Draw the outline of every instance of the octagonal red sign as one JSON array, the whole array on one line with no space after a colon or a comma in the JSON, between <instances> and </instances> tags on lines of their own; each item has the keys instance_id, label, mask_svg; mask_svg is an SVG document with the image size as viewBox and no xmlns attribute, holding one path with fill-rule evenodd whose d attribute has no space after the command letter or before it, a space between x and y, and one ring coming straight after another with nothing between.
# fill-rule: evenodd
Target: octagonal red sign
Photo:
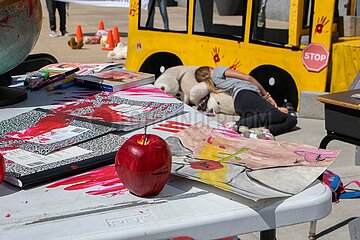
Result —
<instances>
[{"instance_id":1,"label":"octagonal red sign","mask_svg":"<svg viewBox=\"0 0 360 240\"><path fill-rule=\"evenodd\" d=\"M311 43L303 50L302 55L302 61L304 65L307 69L308 71L319 72L328 65L329 57L329 53L323 44L315 43Z\"/></svg>"}]
</instances>

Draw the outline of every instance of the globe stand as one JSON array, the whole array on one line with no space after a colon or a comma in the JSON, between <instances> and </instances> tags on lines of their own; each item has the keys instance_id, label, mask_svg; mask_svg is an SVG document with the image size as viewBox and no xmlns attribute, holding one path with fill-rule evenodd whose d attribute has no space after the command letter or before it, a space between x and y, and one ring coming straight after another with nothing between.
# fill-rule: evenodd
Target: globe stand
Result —
<instances>
[{"instance_id":1,"label":"globe stand","mask_svg":"<svg viewBox=\"0 0 360 240\"><path fill-rule=\"evenodd\" d=\"M8 73L0 75L0 85L0 107L6 106L18 103L23 101L27 99L27 91L24 89L14 88L10 87L6 87L11 81L11 74Z\"/></svg>"}]
</instances>

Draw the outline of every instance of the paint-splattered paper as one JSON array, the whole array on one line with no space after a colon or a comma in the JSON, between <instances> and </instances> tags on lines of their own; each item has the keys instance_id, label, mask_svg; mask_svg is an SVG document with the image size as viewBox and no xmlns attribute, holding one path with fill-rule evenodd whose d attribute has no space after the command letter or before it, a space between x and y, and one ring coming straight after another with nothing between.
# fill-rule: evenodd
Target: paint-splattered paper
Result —
<instances>
[{"instance_id":1,"label":"paint-splattered paper","mask_svg":"<svg viewBox=\"0 0 360 240\"><path fill-rule=\"evenodd\" d=\"M116 128L119 131L129 131L158 122L182 112L184 108L184 104L180 102L176 103L168 103L145 101L127 99L104 92L91 96L85 99L79 100L52 110L55 113L61 113L78 117Z\"/></svg>"},{"instance_id":2,"label":"paint-splattered paper","mask_svg":"<svg viewBox=\"0 0 360 240\"><path fill-rule=\"evenodd\" d=\"M335 159L340 151L325 150L306 145L287 142L244 138L230 138L223 135L201 122L199 122L167 139L173 154L173 166L172 173L209 184L254 200L269 198L290 196L301 191L310 185Z\"/></svg>"},{"instance_id":3,"label":"paint-splattered paper","mask_svg":"<svg viewBox=\"0 0 360 240\"><path fill-rule=\"evenodd\" d=\"M0 122L0 150L4 151L18 148L39 154L48 154L53 151L79 143L105 134L115 130L114 128L94 123L93 122L80 120L75 117L56 113L49 113L48 110L38 108L18 115L9 119Z\"/></svg>"}]
</instances>

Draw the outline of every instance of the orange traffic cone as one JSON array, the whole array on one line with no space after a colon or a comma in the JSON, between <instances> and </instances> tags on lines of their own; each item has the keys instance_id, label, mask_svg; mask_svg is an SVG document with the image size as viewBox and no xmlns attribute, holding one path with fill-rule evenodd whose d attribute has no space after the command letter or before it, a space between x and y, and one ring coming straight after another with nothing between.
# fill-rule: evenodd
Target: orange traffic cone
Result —
<instances>
[{"instance_id":1,"label":"orange traffic cone","mask_svg":"<svg viewBox=\"0 0 360 240\"><path fill-rule=\"evenodd\" d=\"M105 30L103 21L100 21L98 26L98 30Z\"/></svg>"},{"instance_id":2,"label":"orange traffic cone","mask_svg":"<svg viewBox=\"0 0 360 240\"><path fill-rule=\"evenodd\" d=\"M119 33L118 28L117 26L114 26L113 32L113 36L115 43L116 44L120 42L120 37Z\"/></svg>"},{"instance_id":3,"label":"orange traffic cone","mask_svg":"<svg viewBox=\"0 0 360 240\"><path fill-rule=\"evenodd\" d=\"M83 38L83 35L81 25L77 25L76 34L76 41L79 41L80 38Z\"/></svg>"},{"instance_id":4,"label":"orange traffic cone","mask_svg":"<svg viewBox=\"0 0 360 240\"><path fill-rule=\"evenodd\" d=\"M112 30L108 30L108 32L106 42L106 46L101 49L103 50L113 50L115 46L114 47L114 42Z\"/></svg>"}]
</instances>

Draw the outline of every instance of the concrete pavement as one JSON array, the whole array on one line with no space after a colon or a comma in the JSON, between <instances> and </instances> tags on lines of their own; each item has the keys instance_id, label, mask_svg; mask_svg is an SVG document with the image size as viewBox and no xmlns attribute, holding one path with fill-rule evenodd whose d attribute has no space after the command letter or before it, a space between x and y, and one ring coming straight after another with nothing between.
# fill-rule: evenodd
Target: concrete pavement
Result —
<instances>
[{"instance_id":1,"label":"concrete pavement","mask_svg":"<svg viewBox=\"0 0 360 240\"><path fill-rule=\"evenodd\" d=\"M127 43L128 9L122 8L113 8L99 7L71 4L69 10L69 15L67 18L67 29L71 34L75 34L76 29L76 25L81 24L84 35L92 35L98 30L98 21L103 21L106 28L112 28L117 25L120 31L121 41ZM112 60L107 58L107 51L100 50L100 45L86 45L80 50L72 50L67 44L69 37L50 38L48 35L50 31L48 20L48 16L45 5L45 0L41 0L43 9L43 18L41 34L37 43L32 52L33 53L47 52L53 55L57 58L59 62L107 62ZM317 225L317 233L321 234L320 239L333 240L350 240L349 232L346 221L354 217L360 216L360 199L354 199L350 200L341 200L340 203L333 205L332 213L327 217L319 221ZM298 128L300 129L277 137L277 140L281 140L306 144L314 146L318 146L321 140L326 133L323 120L303 118L299 118ZM343 182L347 183L351 180L356 179L360 180L360 166L354 166L355 146L337 141L333 141L328 145L328 149L340 149L341 152L338 158L330 168L342 177ZM300 240L307 239L309 228L309 223L280 228L277 233L278 240ZM258 233L240 235L241 240L251 240L260 238ZM231 116L219 115L216 117L220 122L233 117ZM125 63L124 59L118 62Z\"/></svg>"}]
</instances>

